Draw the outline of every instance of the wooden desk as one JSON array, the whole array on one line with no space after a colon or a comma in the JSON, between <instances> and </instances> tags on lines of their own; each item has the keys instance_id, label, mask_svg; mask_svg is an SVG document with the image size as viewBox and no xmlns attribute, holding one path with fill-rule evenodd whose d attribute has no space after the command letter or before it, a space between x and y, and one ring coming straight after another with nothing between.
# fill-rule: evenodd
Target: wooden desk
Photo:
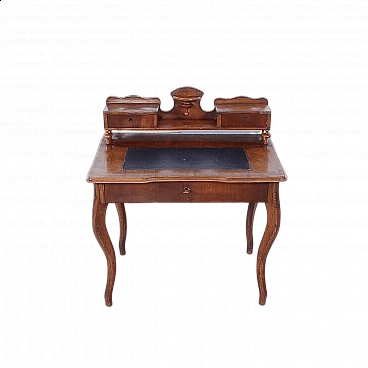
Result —
<instances>
[{"instance_id":1,"label":"wooden desk","mask_svg":"<svg viewBox=\"0 0 368 368\"><path fill-rule=\"evenodd\" d=\"M94 183L93 228L96 237L106 256L108 271L105 300L107 306L112 306L112 294L116 271L115 252L106 228L105 220L106 210L109 203L115 203L120 221L120 234L119 247L121 255L126 255L125 242L127 230L127 223L124 203L179 202L249 202L246 224L247 251L250 255L253 250L253 241L252 230L254 216L258 202L265 203L267 211L267 225L258 251L257 262L257 276L260 295L259 303L264 306L267 296L265 277L265 265L267 255L278 233L280 222L279 183L287 179L272 142L269 138L270 116L267 100L261 99L264 106L259 106L258 100L243 97L227 100L219 99L227 104L226 116L222 115L223 110L217 106L213 112L204 112L200 107L199 103L201 92L192 88L187 87L174 91L174 109L168 112L160 111L158 99L143 99L135 96L123 99L113 98L119 107L114 106L112 110L113 122L109 121L109 99L104 113L105 121L105 134L100 143L94 160L86 181ZM136 147L165 148L243 148L249 164L249 169L231 169L217 168L170 168L164 167L127 170L123 168L128 150ZM232 131L227 133L228 129L249 130L260 129L256 114L260 111L267 111L266 118L262 124L268 124L257 134L246 134ZM143 132L112 132L123 129L144 130ZM178 132L157 132L169 128ZM211 134L197 130L214 130ZM147 101L158 106L147 106ZM240 128L234 125L243 124Z\"/></svg>"}]
</instances>

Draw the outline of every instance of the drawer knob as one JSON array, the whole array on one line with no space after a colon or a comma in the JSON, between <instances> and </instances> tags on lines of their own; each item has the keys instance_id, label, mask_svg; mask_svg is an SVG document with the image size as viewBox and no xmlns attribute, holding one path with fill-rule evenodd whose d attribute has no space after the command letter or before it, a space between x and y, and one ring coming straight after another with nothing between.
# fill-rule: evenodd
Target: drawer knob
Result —
<instances>
[{"instance_id":1,"label":"drawer knob","mask_svg":"<svg viewBox=\"0 0 368 368\"><path fill-rule=\"evenodd\" d=\"M243 123L246 123L246 117L243 117L242 120Z\"/></svg>"},{"instance_id":2,"label":"drawer knob","mask_svg":"<svg viewBox=\"0 0 368 368\"><path fill-rule=\"evenodd\" d=\"M183 192L183 194L189 194L191 190L189 187L184 187Z\"/></svg>"},{"instance_id":3,"label":"drawer knob","mask_svg":"<svg viewBox=\"0 0 368 368\"><path fill-rule=\"evenodd\" d=\"M132 118L129 118L129 121L130 123L134 121L133 120Z\"/></svg>"}]
</instances>

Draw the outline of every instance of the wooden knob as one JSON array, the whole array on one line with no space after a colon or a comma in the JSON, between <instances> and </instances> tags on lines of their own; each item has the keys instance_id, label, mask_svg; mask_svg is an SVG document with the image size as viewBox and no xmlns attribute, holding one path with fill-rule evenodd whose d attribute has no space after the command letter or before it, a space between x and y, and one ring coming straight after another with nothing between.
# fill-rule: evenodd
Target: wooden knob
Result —
<instances>
[{"instance_id":1,"label":"wooden knob","mask_svg":"<svg viewBox=\"0 0 368 368\"><path fill-rule=\"evenodd\" d=\"M191 190L189 187L184 187L183 192L183 194L189 194Z\"/></svg>"}]
</instances>

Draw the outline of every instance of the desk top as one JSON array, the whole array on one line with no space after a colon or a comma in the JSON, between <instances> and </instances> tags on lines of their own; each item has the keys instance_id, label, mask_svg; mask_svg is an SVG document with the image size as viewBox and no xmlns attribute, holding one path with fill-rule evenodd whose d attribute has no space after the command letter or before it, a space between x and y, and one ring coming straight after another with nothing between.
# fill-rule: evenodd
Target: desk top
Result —
<instances>
[{"instance_id":1,"label":"desk top","mask_svg":"<svg viewBox=\"0 0 368 368\"><path fill-rule=\"evenodd\" d=\"M231 182L280 182L288 180L286 174L277 156L273 143L270 139L267 145L262 144L260 134L208 134L204 133L198 134L182 133L130 133L117 133L113 135L113 144L107 145L105 138L101 139L95 158L87 177L87 182L98 183L137 183L183 181L204 181ZM203 148L244 148L249 162L249 169L224 170L215 168L205 169L172 169L166 168L149 170L122 170L129 147L174 148L192 147Z\"/></svg>"}]
</instances>

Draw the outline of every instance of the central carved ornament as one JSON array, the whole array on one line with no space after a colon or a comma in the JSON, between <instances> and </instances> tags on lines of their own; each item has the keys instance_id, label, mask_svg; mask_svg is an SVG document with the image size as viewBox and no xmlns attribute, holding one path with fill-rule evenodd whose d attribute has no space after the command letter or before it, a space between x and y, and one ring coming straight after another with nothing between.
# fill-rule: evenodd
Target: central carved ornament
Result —
<instances>
[{"instance_id":1,"label":"central carved ornament","mask_svg":"<svg viewBox=\"0 0 368 368\"><path fill-rule=\"evenodd\" d=\"M195 108L196 103L200 101L203 95L203 92L197 89L190 87L184 87L174 90L171 94L172 98L173 96L175 106L178 106L182 111L183 109L183 115L187 117L188 116L189 116L190 111L194 106Z\"/></svg>"}]
</instances>

